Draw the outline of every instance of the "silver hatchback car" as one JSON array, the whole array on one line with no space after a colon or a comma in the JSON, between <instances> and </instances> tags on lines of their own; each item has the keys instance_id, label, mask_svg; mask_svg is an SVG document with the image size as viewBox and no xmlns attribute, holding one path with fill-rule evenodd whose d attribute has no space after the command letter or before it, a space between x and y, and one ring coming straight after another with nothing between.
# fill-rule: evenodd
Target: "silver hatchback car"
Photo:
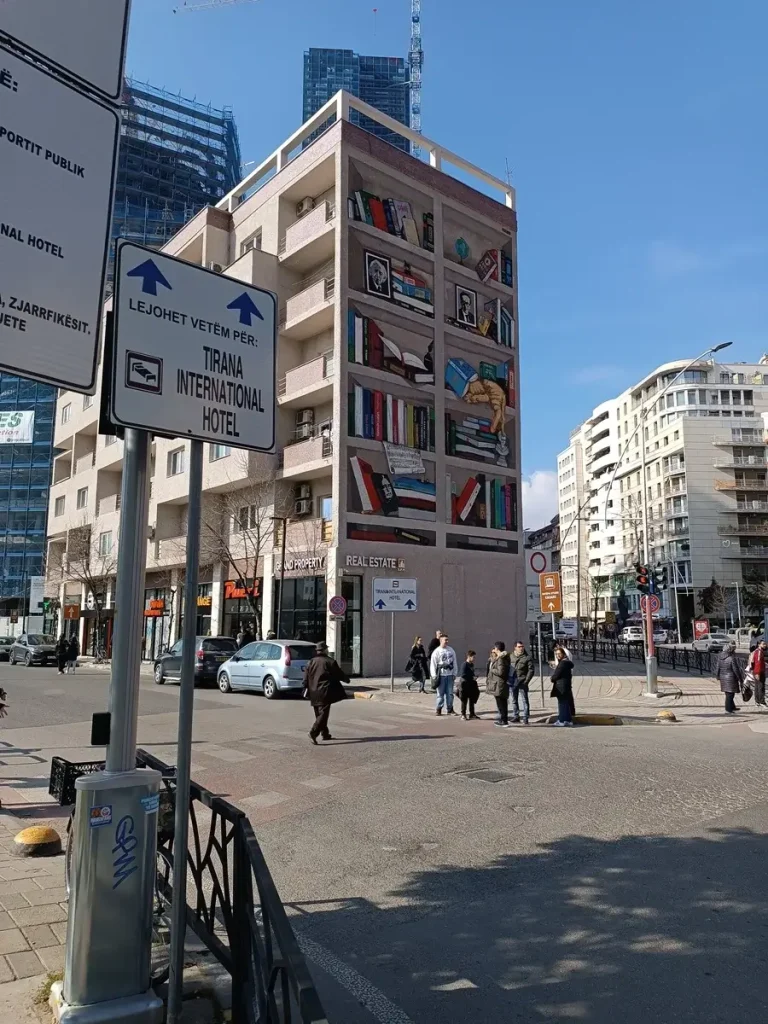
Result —
<instances>
[{"instance_id":1,"label":"silver hatchback car","mask_svg":"<svg viewBox=\"0 0 768 1024\"><path fill-rule=\"evenodd\" d=\"M301 692L304 687L304 671L309 660L315 655L316 645L310 642L293 640L253 641L242 648L219 668L217 677L218 687L224 694L239 689L252 689L263 693L269 699L274 699L282 692Z\"/></svg>"}]
</instances>

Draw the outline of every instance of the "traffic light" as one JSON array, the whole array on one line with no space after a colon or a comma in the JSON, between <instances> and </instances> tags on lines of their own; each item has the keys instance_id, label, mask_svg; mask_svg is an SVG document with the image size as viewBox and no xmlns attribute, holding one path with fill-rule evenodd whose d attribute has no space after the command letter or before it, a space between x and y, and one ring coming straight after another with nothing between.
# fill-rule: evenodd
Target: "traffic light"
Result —
<instances>
[{"instance_id":1,"label":"traffic light","mask_svg":"<svg viewBox=\"0 0 768 1024\"><path fill-rule=\"evenodd\" d=\"M660 592L668 588L668 571L666 567L660 565L655 568L653 575L654 592Z\"/></svg>"},{"instance_id":2,"label":"traffic light","mask_svg":"<svg viewBox=\"0 0 768 1024\"><path fill-rule=\"evenodd\" d=\"M648 568L639 563L635 563L634 567L636 574L636 584L637 588L641 593L646 594L650 592L650 574Z\"/></svg>"}]
</instances>

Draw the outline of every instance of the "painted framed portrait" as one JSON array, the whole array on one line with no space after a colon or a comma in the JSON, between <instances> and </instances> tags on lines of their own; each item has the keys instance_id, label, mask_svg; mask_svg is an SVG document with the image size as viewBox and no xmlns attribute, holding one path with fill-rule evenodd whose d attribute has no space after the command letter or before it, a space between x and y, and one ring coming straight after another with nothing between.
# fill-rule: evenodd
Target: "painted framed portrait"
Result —
<instances>
[{"instance_id":1,"label":"painted framed portrait","mask_svg":"<svg viewBox=\"0 0 768 1024\"><path fill-rule=\"evenodd\" d=\"M391 295L391 267L390 260L386 257L376 253L365 251L365 275L366 291L370 294L389 299Z\"/></svg>"},{"instance_id":2,"label":"painted framed portrait","mask_svg":"<svg viewBox=\"0 0 768 1024\"><path fill-rule=\"evenodd\" d=\"M455 315L457 323L476 328L477 326L477 293L473 290L461 285L456 284L456 311Z\"/></svg>"}]
</instances>

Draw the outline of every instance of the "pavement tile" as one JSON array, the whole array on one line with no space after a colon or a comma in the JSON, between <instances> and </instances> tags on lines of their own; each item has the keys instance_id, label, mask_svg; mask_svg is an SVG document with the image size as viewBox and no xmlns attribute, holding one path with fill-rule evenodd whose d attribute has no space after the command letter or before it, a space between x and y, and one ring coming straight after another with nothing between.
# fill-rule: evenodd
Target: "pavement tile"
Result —
<instances>
[{"instance_id":1,"label":"pavement tile","mask_svg":"<svg viewBox=\"0 0 768 1024\"><path fill-rule=\"evenodd\" d=\"M56 885L50 888L27 893L25 897L27 902L18 906L32 905L37 906L54 903L60 903L67 900L67 894L64 886ZM5 903L4 899L0 896L0 903Z\"/></svg>"},{"instance_id":2,"label":"pavement tile","mask_svg":"<svg viewBox=\"0 0 768 1024\"><path fill-rule=\"evenodd\" d=\"M30 977L45 973L41 961L33 951L27 952L19 952L8 955L6 958L16 978L19 979Z\"/></svg>"},{"instance_id":3,"label":"pavement tile","mask_svg":"<svg viewBox=\"0 0 768 1024\"><path fill-rule=\"evenodd\" d=\"M14 860L13 864L5 865L0 865L0 877L4 881L15 881L27 878L43 876L49 874L42 865L37 863Z\"/></svg>"},{"instance_id":4,"label":"pavement tile","mask_svg":"<svg viewBox=\"0 0 768 1024\"><path fill-rule=\"evenodd\" d=\"M14 923L13 921L7 912L0 912L0 932L14 927Z\"/></svg>"},{"instance_id":5,"label":"pavement tile","mask_svg":"<svg viewBox=\"0 0 768 1024\"><path fill-rule=\"evenodd\" d=\"M246 808L250 807L257 808L265 808L274 806L290 800L290 797L284 794L272 791L267 791L241 800L238 802Z\"/></svg>"},{"instance_id":6,"label":"pavement tile","mask_svg":"<svg viewBox=\"0 0 768 1024\"><path fill-rule=\"evenodd\" d=\"M56 937L49 925L46 924L42 925L35 925L23 928L22 931L30 946L34 949L48 947L58 944Z\"/></svg>"},{"instance_id":7,"label":"pavement tile","mask_svg":"<svg viewBox=\"0 0 768 1024\"><path fill-rule=\"evenodd\" d=\"M24 878L0 883L0 901L7 895L11 895L21 893L40 891L40 887L37 883L34 878Z\"/></svg>"},{"instance_id":8,"label":"pavement tile","mask_svg":"<svg viewBox=\"0 0 768 1024\"><path fill-rule=\"evenodd\" d=\"M0 905L5 911L25 907L30 905L30 901L28 901L24 894L18 893L20 894L8 894L0 897Z\"/></svg>"},{"instance_id":9,"label":"pavement tile","mask_svg":"<svg viewBox=\"0 0 768 1024\"><path fill-rule=\"evenodd\" d=\"M4 956L0 956L0 984L5 984L14 980L13 973Z\"/></svg>"},{"instance_id":10,"label":"pavement tile","mask_svg":"<svg viewBox=\"0 0 768 1024\"><path fill-rule=\"evenodd\" d=\"M66 922L62 923L52 923L50 926L58 942L63 944L66 940L66 935L67 927Z\"/></svg>"},{"instance_id":11,"label":"pavement tile","mask_svg":"<svg viewBox=\"0 0 768 1024\"><path fill-rule=\"evenodd\" d=\"M326 789L331 788L342 783L343 780L334 776L324 776L320 775L302 780L300 784L304 786L316 789Z\"/></svg>"},{"instance_id":12,"label":"pavement tile","mask_svg":"<svg viewBox=\"0 0 768 1024\"><path fill-rule=\"evenodd\" d=\"M48 972L56 972L63 971L65 960L65 946L56 944L58 945L36 949L36 952Z\"/></svg>"},{"instance_id":13,"label":"pavement tile","mask_svg":"<svg viewBox=\"0 0 768 1024\"><path fill-rule=\"evenodd\" d=\"M11 915L18 926L22 927L41 924L51 924L66 921L67 914L58 903L40 906L32 906L11 911Z\"/></svg>"},{"instance_id":14,"label":"pavement tile","mask_svg":"<svg viewBox=\"0 0 768 1024\"><path fill-rule=\"evenodd\" d=\"M0 933L0 954L8 954L26 950L30 947L27 940L19 929L10 929Z\"/></svg>"}]
</instances>

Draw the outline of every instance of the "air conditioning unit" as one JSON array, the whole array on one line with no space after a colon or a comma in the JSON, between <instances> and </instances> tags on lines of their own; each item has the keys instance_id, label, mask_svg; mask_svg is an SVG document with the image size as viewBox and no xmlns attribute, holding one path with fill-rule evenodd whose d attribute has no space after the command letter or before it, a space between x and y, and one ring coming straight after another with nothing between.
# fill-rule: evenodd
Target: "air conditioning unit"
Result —
<instances>
[{"instance_id":1,"label":"air conditioning unit","mask_svg":"<svg viewBox=\"0 0 768 1024\"><path fill-rule=\"evenodd\" d=\"M315 200L311 197L305 197L296 205L296 215L298 219L303 216L314 208L315 204Z\"/></svg>"},{"instance_id":2,"label":"air conditioning unit","mask_svg":"<svg viewBox=\"0 0 768 1024\"><path fill-rule=\"evenodd\" d=\"M311 484L299 484L296 488L296 496L297 500L302 499L309 499L312 495L311 488Z\"/></svg>"},{"instance_id":3,"label":"air conditioning unit","mask_svg":"<svg viewBox=\"0 0 768 1024\"><path fill-rule=\"evenodd\" d=\"M312 502L308 499L294 501L294 515L301 516L310 514Z\"/></svg>"},{"instance_id":4,"label":"air conditioning unit","mask_svg":"<svg viewBox=\"0 0 768 1024\"><path fill-rule=\"evenodd\" d=\"M210 261L207 265L209 270L219 274L223 273L224 267L222 264L216 262Z\"/></svg>"},{"instance_id":5,"label":"air conditioning unit","mask_svg":"<svg viewBox=\"0 0 768 1024\"><path fill-rule=\"evenodd\" d=\"M314 409L304 409L298 411L296 415L296 422L297 426L304 424L314 424Z\"/></svg>"},{"instance_id":6,"label":"air conditioning unit","mask_svg":"<svg viewBox=\"0 0 768 1024\"><path fill-rule=\"evenodd\" d=\"M296 435L299 440L307 439L313 436L313 425L310 423L305 423L297 425Z\"/></svg>"}]
</instances>

